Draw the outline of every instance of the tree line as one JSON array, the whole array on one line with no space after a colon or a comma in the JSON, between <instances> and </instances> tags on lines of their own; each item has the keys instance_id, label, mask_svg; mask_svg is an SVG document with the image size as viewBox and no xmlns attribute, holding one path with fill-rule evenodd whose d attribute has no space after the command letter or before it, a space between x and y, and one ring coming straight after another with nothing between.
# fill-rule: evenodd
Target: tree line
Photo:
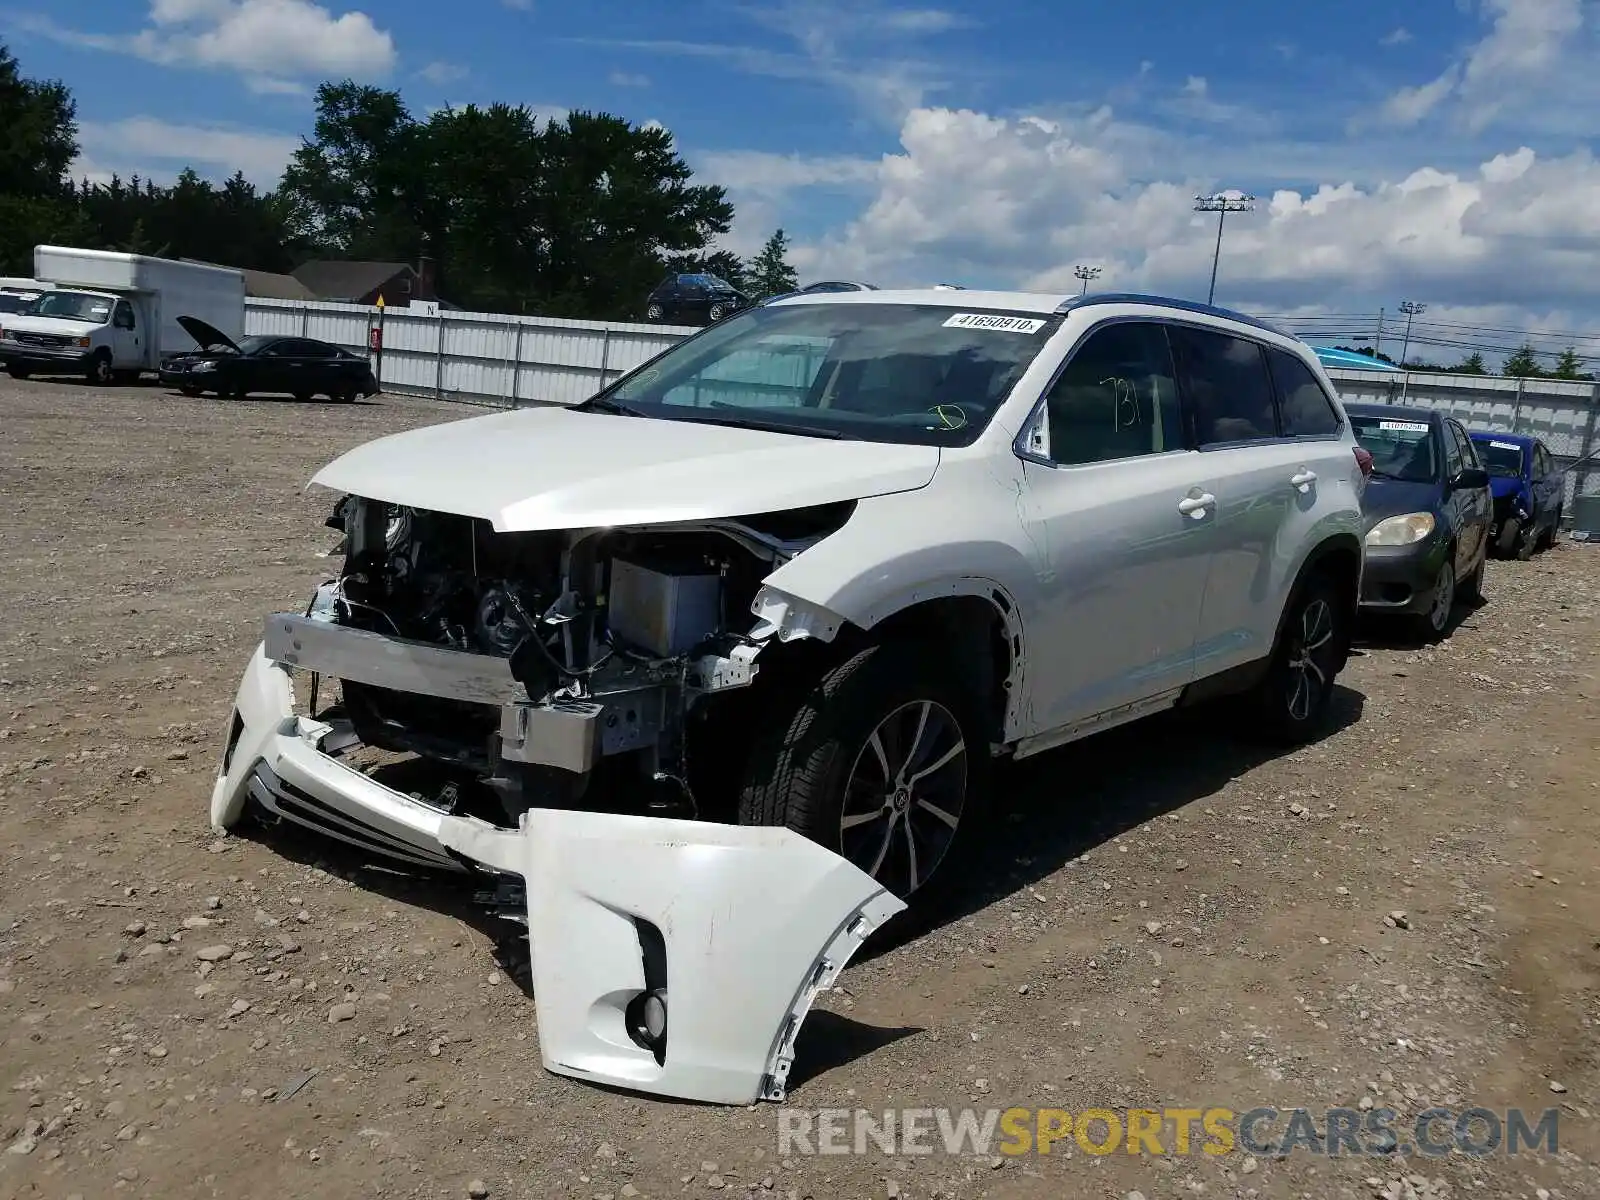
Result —
<instances>
[{"instance_id":1,"label":"tree line","mask_svg":"<svg viewBox=\"0 0 1600 1200\"><path fill-rule=\"evenodd\" d=\"M1529 341L1525 343L1504 360L1499 375L1510 378L1543 378L1578 381L1594 381L1595 373L1583 371L1583 362L1573 345L1557 354L1553 366L1548 369L1541 364L1539 351ZM1490 375L1482 352L1474 351L1454 365L1444 365L1418 359L1410 359L1404 365L1404 369L1413 371L1470 375ZM1393 357L1368 347L1341 346L1334 348L1344 351L1368 356L1396 366L1400 366Z\"/></svg>"},{"instance_id":2,"label":"tree line","mask_svg":"<svg viewBox=\"0 0 1600 1200\"><path fill-rule=\"evenodd\" d=\"M395 91L343 81L318 88L313 132L294 153L277 188L263 192L239 173L218 186L187 169L169 186L141 178L73 181L69 170L78 153L76 101L63 82L26 78L8 48L0 46L0 215L0 274L30 275L34 244L54 243L201 260L282 273L312 258L416 262L425 255L434 259L438 293L468 309L602 319L636 318L645 296L667 271L709 271L762 298L796 286L782 229L748 262L716 244L731 226L735 212L722 186L696 182L668 131L604 113L574 112L559 121L544 121L524 106L445 108L419 120Z\"/></svg>"}]
</instances>

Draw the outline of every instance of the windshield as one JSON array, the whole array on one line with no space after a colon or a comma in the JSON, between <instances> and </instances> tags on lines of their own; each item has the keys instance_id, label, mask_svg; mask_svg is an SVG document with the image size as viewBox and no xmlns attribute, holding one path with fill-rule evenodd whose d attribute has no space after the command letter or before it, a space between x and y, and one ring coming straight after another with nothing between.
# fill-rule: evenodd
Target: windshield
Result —
<instances>
[{"instance_id":1,"label":"windshield","mask_svg":"<svg viewBox=\"0 0 1600 1200\"><path fill-rule=\"evenodd\" d=\"M1351 423L1357 440L1373 456L1373 475L1411 482L1433 482L1437 480L1438 470L1434 439L1427 423L1351 414Z\"/></svg>"},{"instance_id":2,"label":"windshield","mask_svg":"<svg viewBox=\"0 0 1600 1200\"><path fill-rule=\"evenodd\" d=\"M1505 441L1482 439L1474 439L1474 443L1486 469L1492 475L1518 477L1522 474L1524 449L1521 445Z\"/></svg>"},{"instance_id":3,"label":"windshield","mask_svg":"<svg viewBox=\"0 0 1600 1200\"><path fill-rule=\"evenodd\" d=\"M726 282L719 277L709 274L700 273L680 276L680 283L692 286L700 286L712 289L725 290L733 290L732 285Z\"/></svg>"},{"instance_id":4,"label":"windshield","mask_svg":"<svg viewBox=\"0 0 1600 1200\"><path fill-rule=\"evenodd\" d=\"M107 297L67 291L50 291L39 296L27 310L28 315L74 319L100 324L109 321L113 302Z\"/></svg>"},{"instance_id":5,"label":"windshield","mask_svg":"<svg viewBox=\"0 0 1600 1200\"><path fill-rule=\"evenodd\" d=\"M1057 326L1060 317L1008 312L962 312L947 307L904 304L815 304L751 309L677 345L582 406L602 411L622 407L643 416L780 429L802 434L874 441L956 446L974 442Z\"/></svg>"}]
</instances>

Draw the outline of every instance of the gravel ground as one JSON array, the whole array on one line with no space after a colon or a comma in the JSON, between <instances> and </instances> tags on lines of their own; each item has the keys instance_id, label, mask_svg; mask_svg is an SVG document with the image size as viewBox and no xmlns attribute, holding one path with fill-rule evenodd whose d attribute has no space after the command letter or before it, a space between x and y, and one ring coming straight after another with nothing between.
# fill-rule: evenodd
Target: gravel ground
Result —
<instances>
[{"instance_id":1,"label":"gravel ground","mask_svg":"<svg viewBox=\"0 0 1600 1200\"><path fill-rule=\"evenodd\" d=\"M472 410L385 397L359 407L182 400L159 389L0 382L0 855L0 1197L562 1196L997 1197L1592 1197L1600 1194L1594 1112L1600 1105L1600 793L1600 550L1566 543L1528 563L1491 563L1488 598L1439 648L1410 647L1373 628L1343 679L1338 729L1316 745L1277 758L1232 738L1220 712L1144 723L1035 760L1002 774L1004 813L985 872L962 907L853 964L806 1027L788 1108L1227 1106L1559 1109L1560 1153L1478 1158L1088 1154L1070 1138L1045 1155L778 1155L778 1105L734 1110L644 1100L549 1076L539 1067L532 1003L516 983L516 942L453 893L360 865L307 842L215 836L205 806L233 690L266 611L302 603L325 569L327 499L302 485L332 455L382 433L472 415Z\"/></svg>"}]
</instances>

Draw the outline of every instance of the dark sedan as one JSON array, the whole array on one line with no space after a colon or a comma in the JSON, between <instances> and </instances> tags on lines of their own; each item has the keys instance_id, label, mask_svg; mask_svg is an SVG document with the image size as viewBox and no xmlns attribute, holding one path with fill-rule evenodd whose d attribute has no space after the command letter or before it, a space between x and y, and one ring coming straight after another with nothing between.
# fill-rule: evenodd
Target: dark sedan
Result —
<instances>
[{"instance_id":1,"label":"dark sedan","mask_svg":"<svg viewBox=\"0 0 1600 1200\"><path fill-rule=\"evenodd\" d=\"M199 319L183 315L177 321L196 342L200 350L175 355L162 362L160 380L190 397L210 392L224 398L242 399L252 394L289 394L302 401L323 394L344 403L376 394L380 389L366 357L327 343L306 338L265 335L248 336L236 342Z\"/></svg>"},{"instance_id":2,"label":"dark sedan","mask_svg":"<svg viewBox=\"0 0 1600 1200\"><path fill-rule=\"evenodd\" d=\"M713 324L751 305L749 297L718 276L705 273L674 273L666 276L649 295L646 302L646 319L651 323L664 322L685 325Z\"/></svg>"},{"instance_id":3,"label":"dark sedan","mask_svg":"<svg viewBox=\"0 0 1600 1200\"><path fill-rule=\"evenodd\" d=\"M1465 430L1457 421L1430 410L1380 405L1346 404L1357 441L1373 456L1373 467L1362 501L1367 551L1360 604L1370 611L1407 615L1430 642L1445 636L1456 601L1480 598L1493 513L1488 477Z\"/></svg>"}]
</instances>

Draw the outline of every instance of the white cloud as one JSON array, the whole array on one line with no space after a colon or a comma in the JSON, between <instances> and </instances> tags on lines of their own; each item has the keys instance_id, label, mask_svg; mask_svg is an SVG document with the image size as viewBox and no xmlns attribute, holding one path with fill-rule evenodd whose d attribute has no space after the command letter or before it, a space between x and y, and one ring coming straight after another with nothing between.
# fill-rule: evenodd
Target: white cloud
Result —
<instances>
[{"instance_id":1,"label":"white cloud","mask_svg":"<svg viewBox=\"0 0 1600 1200\"><path fill-rule=\"evenodd\" d=\"M1412 40L1412 34L1404 27L1397 27L1380 39L1380 44L1386 47L1391 47L1406 44Z\"/></svg>"},{"instance_id":2,"label":"white cloud","mask_svg":"<svg viewBox=\"0 0 1600 1200\"><path fill-rule=\"evenodd\" d=\"M533 4L532 0L502 0L503 6L514 11L529 12L533 10Z\"/></svg>"},{"instance_id":3,"label":"white cloud","mask_svg":"<svg viewBox=\"0 0 1600 1200\"><path fill-rule=\"evenodd\" d=\"M1582 0L1479 0L1478 9L1489 24L1485 34L1431 81L1398 89L1382 106L1385 117L1411 125L1446 107L1473 134L1516 116L1537 118L1541 124L1567 125L1574 110L1585 113L1583 132L1590 132L1587 116L1600 92L1592 67L1600 48L1591 5ZM1399 28L1382 40L1386 46L1410 40L1409 32ZM1540 110L1558 108L1553 119Z\"/></svg>"},{"instance_id":4,"label":"white cloud","mask_svg":"<svg viewBox=\"0 0 1600 1200\"><path fill-rule=\"evenodd\" d=\"M429 62L418 71L418 75L429 83L441 86L464 79L468 73L466 68L458 64L440 60Z\"/></svg>"},{"instance_id":5,"label":"white cloud","mask_svg":"<svg viewBox=\"0 0 1600 1200\"><path fill-rule=\"evenodd\" d=\"M163 181L175 177L184 166L193 166L201 175L220 180L240 171L260 187L273 187L301 140L294 135L216 125L173 123L145 115L106 123L82 122L79 131L81 155L73 167L73 177L103 182L114 172L125 179L132 174ZM202 0L185 0L192 4Z\"/></svg>"},{"instance_id":6,"label":"white cloud","mask_svg":"<svg viewBox=\"0 0 1600 1200\"><path fill-rule=\"evenodd\" d=\"M802 273L866 278L889 285L938 278L1052 291L1076 291L1071 269L1079 261L1102 262L1107 286L1203 297L1213 249L1214 219L1192 213L1192 196L1215 190L1215 180L1169 156L1166 170L1147 171L1143 134L1104 111L1080 120L1002 117L972 111L924 108L912 112L902 127L900 153L886 156L871 173L872 199L855 219L795 250ZM1593 308L1600 295L1590 248L1600 236L1600 165L1587 151L1552 158L1516 146L1468 170L1443 170L1420 164L1375 184L1359 185L1329 175L1319 186L1264 195L1255 212L1227 218L1218 300L1276 312L1292 304L1326 308L1413 293L1442 304ZM772 225L802 206L777 199L780 186L838 174L826 163L746 157L722 161L745 172L744 185L766 183Z\"/></svg>"},{"instance_id":7,"label":"white cloud","mask_svg":"<svg viewBox=\"0 0 1600 1200\"><path fill-rule=\"evenodd\" d=\"M642 88L650 86L651 80L647 75L614 70L608 75L608 82L614 86L628 88Z\"/></svg>"},{"instance_id":8,"label":"white cloud","mask_svg":"<svg viewBox=\"0 0 1600 1200\"><path fill-rule=\"evenodd\" d=\"M393 38L362 11L348 11L338 15L312 0L151 0L148 23L132 34L108 34L66 27L47 17L28 17L19 24L29 31L73 45L130 54L164 65L203 67L244 72L248 78L265 80L254 90L272 92L292 86L281 82L296 76L376 78L390 72L397 58Z\"/></svg>"}]
</instances>

